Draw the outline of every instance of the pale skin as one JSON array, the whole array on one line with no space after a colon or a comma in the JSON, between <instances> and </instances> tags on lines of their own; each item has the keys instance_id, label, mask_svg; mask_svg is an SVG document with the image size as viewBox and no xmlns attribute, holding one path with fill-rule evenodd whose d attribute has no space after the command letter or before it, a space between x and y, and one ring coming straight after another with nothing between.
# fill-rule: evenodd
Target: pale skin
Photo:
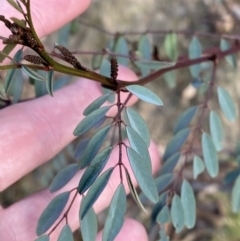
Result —
<instances>
[{"instance_id":1,"label":"pale skin","mask_svg":"<svg viewBox=\"0 0 240 241\"><path fill-rule=\"evenodd\" d=\"M25 175L42 164L46 162L54 156L63 148L74 139L73 130L83 117L82 113L86 106L90 104L93 100L101 94L100 86L94 82L84 79L81 79L68 86L54 93L54 98L47 96L19 104L14 105L5 109L0 112L0 191L4 190ZM0 236L2 241L33 241L36 237L35 231L38 219L44 209L53 197L62 192L77 186L82 172L79 172L68 185L59 192L52 194L46 189L32 195L14 204L8 208L4 209L0 206ZM40 37L44 36L56 30L86 10L90 3L90 0L68 0L70 1L61 0L41 1L31 0L31 8L35 27ZM115 241L136 240L143 241L148 240L147 234L143 226L137 221L130 219L126 219L123 226ZM108 185L99 199L94 206L95 212L99 212L109 205L110 200L120 181L118 168L116 168ZM79 227L78 212L81 197L78 197L73 206L69 214L69 224L74 231ZM8 18L14 16L21 16L4 0L0 0L0 14ZM152 161L153 172L159 169L160 159L158 151L154 143L152 142L149 149ZM130 70L125 67L120 67L119 74L119 78L125 80L136 80L137 76ZM115 148L106 168L115 165L118 161L118 150ZM0 22L0 35L7 37L9 33L8 29ZM57 240L58 235L64 222L51 235L51 240ZM122 159L130 171L130 167L125 152ZM101 240L101 232L97 235L97 240ZM137 184L133 176L132 172L130 172L133 180ZM137 99L132 99L130 105ZM126 191L129 191L127 185L125 185ZM0 50L4 47L0 44Z\"/></svg>"}]
</instances>

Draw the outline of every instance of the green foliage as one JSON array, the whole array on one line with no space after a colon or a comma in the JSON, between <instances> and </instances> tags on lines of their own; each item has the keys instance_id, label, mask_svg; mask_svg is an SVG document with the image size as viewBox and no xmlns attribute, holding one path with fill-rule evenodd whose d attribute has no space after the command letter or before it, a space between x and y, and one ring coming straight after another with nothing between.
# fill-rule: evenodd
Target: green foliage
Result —
<instances>
[{"instance_id":1,"label":"green foliage","mask_svg":"<svg viewBox=\"0 0 240 241\"><path fill-rule=\"evenodd\" d=\"M36 232L38 236L42 235L43 234L51 227L61 214L63 210L66 205L69 198L70 192L66 192L62 193L57 196L50 202L41 215L39 219Z\"/></svg>"},{"instance_id":2,"label":"green foliage","mask_svg":"<svg viewBox=\"0 0 240 241\"><path fill-rule=\"evenodd\" d=\"M66 85L70 78L61 77L54 81L53 74L57 72L83 77L99 82L102 86L103 94L87 106L83 112L83 118L72 133L80 139L78 145L73 144L68 152L69 156L74 156L78 163L69 164L62 168L54 178L49 187L50 192L58 191L68 183L81 168L83 173L76 187L55 197L44 210L38 221L37 229L38 241L45 241L50 240L50 235L61 222L65 222L60 234L58 240L74 240L71 228L68 224L69 212L76 197L81 195L82 199L79 212L79 220L83 241L91 241L96 239L98 227L96 215L93 206L108 184L114 170L119 170L118 186L112 197L104 227L103 236L103 241L111 241L115 239L122 227L127 206L126 192L123 183L127 182L130 192L138 207L146 213L151 215L152 225L158 225L160 241L166 241L170 239L169 232L166 227L172 225L177 233L181 232L184 228L191 229L196 225L196 203L194 189L186 179L184 169L190 164L194 180L206 169L212 179L219 174L219 159L222 159L222 153L233 159L233 169L227 171L224 180L225 184L234 185L232 191L232 210L237 213L240 209L240 152L225 149L224 129L219 111L214 105L212 100L217 97L221 110L228 120L234 122L237 118L237 106L231 92L222 87L220 81L216 84L216 71L220 60L224 58L232 67L237 68L237 59L235 53L240 50L239 43L227 39L227 35L222 38L217 35L221 48L212 52L206 49L206 42L202 40L203 34L196 32L196 36L190 36L189 45L181 46L181 39L179 35L189 36L183 31L167 31L159 32L165 40L156 46L156 40L147 36L155 33L148 31L138 34L139 38L133 41L124 33L117 33L108 42L102 51L92 54L92 70L83 66L68 49L62 46L67 46L73 22L66 25L58 32L58 56L51 55L46 52L34 28L30 11L30 1L21 1L21 6L17 1L7 0L11 5L21 13L26 12L23 20L14 17L10 18L10 22L0 15L0 19L18 40L14 42L13 37L5 38L1 37L5 46L0 53L0 64L7 58L11 60L11 64L0 66L0 70L8 70L5 79L4 86L0 84L1 102L7 103L4 107L21 101L24 84L23 72L27 75L37 98L46 94L53 96L53 91ZM187 80L187 84L192 84L196 92L196 97L184 111L180 110L179 118L173 124L173 136L168 142L162 156L161 168L153 179L152 172L151 157L148 149L150 145L150 135L147 124L138 112L131 108L127 107L128 101L133 95L146 102L159 106L163 106L162 100L153 92L142 85L159 78L158 88L162 88L160 76L163 76L169 88L177 87L181 68L189 68L192 77ZM38 55L40 64L31 61L34 65L22 63L22 50L18 51L12 59L9 55L16 46L16 42L33 50ZM133 68L140 79L132 82L118 79L118 64ZM118 152L117 162L104 171L112 153ZM162 119L168 111L172 117L172 108L168 106L161 108ZM131 176L131 170L142 192L139 196ZM114 106L117 110L113 117L106 117L107 112ZM128 169L123 158L125 150L130 164ZM126 102L121 100L123 91L129 94ZM112 64L111 55L117 59L116 66ZM165 56L158 53L160 47L164 48ZM181 87L176 92L172 89L174 95L180 96ZM57 62L58 58L64 60L68 65ZM155 120L155 113L159 112L154 110L150 119ZM149 206L147 199L155 203L154 207ZM69 205L66 212L62 213L69 200ZM205 119L209 121L209 130L205 124ZM21 35L15 30L16 26L20 29ZM51 228L49 235L42 235ZM75 194L72 198L70 194L74 189ZM34 44L29 42L28 33ZM122 120L125 112L127 121ZM169 95L168 105L173 97ZM67 164L66 158L59 155ZM164 57L168 62L160 61ZM87 138L81 139L85 133ZM73 154L73 146L77 148ZM118 151L112 152L116 146ZM60 222L53 226L59 218ZM182 50L183 46L188 57ZM64 51L59 52L60 46ZM125 135L128 141L124 141ZM156 128L152 131L158 132Z\"/></svg>"},{"instance_id":3,"label":"green foliage","mask_svg":"<svg viewBox=\"0 0 240 241\"><path fill-rule=\"evenodd\" d=\"M125 216L127 202L126 201L126 195L125 190L123 184L120 184L115 192L111 201L110 206L104 228L103 233L103 241L113 241L119 232L123 224L124 220L124 214Z\"/></svg>"}]
</instances>

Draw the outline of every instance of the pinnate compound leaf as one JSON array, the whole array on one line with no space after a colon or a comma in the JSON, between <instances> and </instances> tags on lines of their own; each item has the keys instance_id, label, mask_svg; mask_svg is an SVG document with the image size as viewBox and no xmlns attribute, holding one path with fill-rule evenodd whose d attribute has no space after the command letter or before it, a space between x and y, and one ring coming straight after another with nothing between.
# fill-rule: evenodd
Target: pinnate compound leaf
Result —
<instances>
[{"instance_id":1,"label":"pinnate compound leaf","mask_svg":"<svg viewBox=\"0 0 240 241\"><path fill-rule=\"evenodd\" d=\"M163 103L161 99L154 93L148 89L142 86L138 85L131 85L126 87L126 89L130 92L135 95L140 99L146 102L161 106L163 105Z\"/></svg>"},{"instance_id":2,"label":"pinnate compound leaf","mask_svg":"<svg viewBox=\"0 0 240 241\"><path fill-rule=\"evenodd\" d=\"M79 164L79 168L82 169L89 165L98 152L106 138L107 135L111 127L111 125L109 125L101 129L96 133L94 135L89 142L84 152Z\"/></svg>"},{"instance_id":3,"label":"pinnate compound leaf","mask_svg":"<svg viewBox=\"0 0 240 241\"><path fill-rule=\"evenodd\" d=\"M39 74L35 71L31 69L26 66L22 65L22 70L30 77L35 80L42 81L46 81L46 80L43 76Z\"/></svg>"},{"instance_id":4,"label":"pinnate compound leaf","mask_svg":"<svg viewBox=\"0 0 240 241\"><path fill-rule=\"evenodd\" d=\"M185 180L184 180L182 185L181 192L181 199L184 212L185 222L186 227L190 229L194 227L196 220L196 203L194 193L192 188L190 184Z\"/></svg>"},{"instance_id":5,"label":"pinnate compound leaf","mask_svg":"<svg viewBox=\"0 0 240 241\"><path fill-rule=\"evenodd\" d=\"M166 204L161 210L157 216L156 221L161 224L169 223L171 221L171 217L170 213L169 208Z\"/></svg>"},{"instance_id":6,"label":"pinnate compound leaf","mask_svg":"<svg viewBox=\"0 0 240 241\"><path fill-rule=\"evenodd\" d=\"M232 211L236 213L239 212L240 208L240 175L239 175L235 182L235 183L232 190Z\"/></svg>"},{"instance_id":7,"label":"pinnate compound leaf","mask_svg":"<svg viewBox=\"0 0 240 241\"><path fill-rule=\"evenodd\" d=\"M5 59L6 58L8 57L11 52L16 46L16 44L9 44L5 45L5 46L1 52L0 50L0 63L2 63Z\"/></svg>"},{"instance_id":8,"label":"pinnate compound leaf","mask_svg":"<svg viewBox=\"0 0 240 241\"><path fill-rule=\"evenodd\" d=\"M53 97L53 75L54 71L50 70L52 71L48 71L46 75L46 87L49 94L49 95Z\"/></svg>"},{"instance_id":9,"label":"pinnate compound leaf","mask_svg":"<svg viewBox=\"0 0 240 241\"><path fill-rule=\"evenodd\" d=\"M130 175L127 169L125 167L125 172L128 185L130 191L133 198L139 207L146 213L147 213L147 212L142 203L135 188L130 176Z\"/></svg>"},{"instance_id":10,"label":"pinnate compound leaf","mask_svg":"<svg viewBox=\"0 0 240 241\"><path fill-rule=\"evenodd\" d=\"M159 177L155 179L155 182L157 187L158 193L162 192L169 184L171 181L173 177L173 174L171 173L165 173L167 174L163 174L159 176Z\"/></svg>"},{"instance_id":11,"label":"pinnate compound leaf","mask_svg":"<svg viewBox=\"0 0 240 241\"><path fill-rule=\"evenodd\" d=\"M121 229L123 225L124 221L124 217L126 210L126 203L127 205L125 189L122 183L118 186L118 187L114 194L110 204L110 206L104 228L103 233L103 241L113 241Z\"/></svg>"},{"instance_id":12,"label":"pinnate compound leaf","mask_svg":"<svg viewBox=\"0 0 240 241\"><path fill-rule=\"evenodd\" d=\"M172 223L176 230L176 234L177 233L181 232L184 227L185 224L184 211L180 197L176 194L175 194L172 200L171 213L171 215Z\"/></svg>"},{"instance_id":13,"label":"pinnate compound leaf","mask_svg":"<svg viewBox=\"0 0 240 241\"><path fill-rule=\"evenodd\" d=\"M126 38L122 36L120 36L116 41L116 43L114 45L114 52L124 55L128 55L128 46ZM129 58L119 57L118 55L117 59L118 63L119 64L127 66L129 62Z\"/></svg>"},{"instance_id":14,"label":"pinnate compound leaf","mask_svg":"<svg viewBox=\"0 0 240 241\"><path fill-rule=\"evenodd\" d=\"M138 50L142 55L144 59L150 60L151 58L151 44L147 36L146 35L142 35L139 40L138 45Z\"/></svg>"},{"instance_id":15,"label":"pinnate compound leaf","mask_svg":"<svg viewBox=\"0 0 240 241\"><path fill-rule=\"evenodd\" d=\"M86 149L86 148L88 144L91 139L89 138L84 138L86 139L82 139L78 144L75 150L75 154L74 156L75 160L79 161L81 159L85 149Z\"/></svg>"},{"instance_id":16,"label":"pinnate compound leaf","mask_svg":"<svg viewBox=\"0 0 240 241\"><path fill-rule=\"evenodd\" d=\"M178 133L181 130L185 128L186 128L193 118L196 113L196 112L198 108L197 106L192 106L194 107L191 107L182 113L181 115L176 122L174 128L174 132L173 130L174 135Z\"/></svg>"},{"instance_id":17,"label":"pinnate compound leaf","mask_svg":"<svg viewBox=\"0 0 240 241\"><path fill-rule=\"evenodd\" d=\"M170 157L174 154L179 151L179 150L183 145L187 139L189 135L190 131L189 127L178 132L172 139L168 144L165 151L163 158L164 163L169 157Z\"/></svg>"},{"instance_id":18,"label":"pinnate compound leaf","mask_svg":"<svg viewBox=\"0 0 240 241\"><path fill-rule=\"evenodd\" d=\"M131 167L140 187L145 195L153 202L156 203L158 200L158 194L156 185L151 173L150 169L149 171L149 166L143 158L135 151L131 148L127 147L127 153L130 163Z\"/></svg>"},{"instance_id":19,"label":"pinnate compound leaf","mask_svg":"<svg viewBox=\"0 0 240 241\"><path fill-rule=\"evenodd\" d=\"M189 46L189 58L191 59L195 59L201 57L202 53L202 47L197 37L193 37ZM194 65L190 66L190 70L192 77L197 78L198 78L200 73L201 67L201 65L199 64Z\"/></svg>"},{"instance_id":20,"label":"pinnate compound leaf","mask_svg":"<svg viewBox=\"0 0 240 241\"><path fill-rule=\"evenodd\" d=\"M171 34L167 34L164 40L164 48L168 58L172 61L176 61L178 57L178 45L177 47L178 43L177 36L175 33L169 33Z\"/></svg>"},{"instance_id":21,"label":"pinnate compound leaf","mask_svg":"<svg viewBox=\"0 0 240 241\"><path fill-rule=\"evenodd\" d=\"M194 156L193 163L193 175L195 180L197 178L199 174L203 172L205 168L203 160L199 157L198 156Z\"/></svg>"},{"instance_id":22,"label":"pinnate compound leaf","mask_svg":"<svg viewBox=\"0 0 240 241\"><path fill-rule=\"evenodd\" d=\"M232 54L233 55L229 55L225 57L226 60L229 64L230 65L235 68L237 68L237 63L236 56ZM221 39L220 45L221 51L227 51L231 47L229 43L226 39Z\"/></svg>"},{"instance_id":23,"label":"pinnate compound leaf","mask_svg":"<svg viewBox=\"0 0 240 241\"><path fill-rule=\"evenodd\" d=\"M80 228L82 236L83 241L91 241L96 240L97 233L98 227L97 218L93 208L91 207L87 213L82 220L81 220L80 216Z\"/></svg>"},{"instance_id":24,"label":"pinnate compound leaf","mask_svg":"<svg viewBox=\"0 0 240 241\"><path fill-rule=\"evenodd\" d=\"M219 171L219 166L217 153L214 145L211 138L207 133L203 133L202 136L202 142L203 156L206 168L208 172L211 177L216 177Z\"/></svg>"},{"instance_id":25,"label":"pinnate compound leaf","mask_svg":"<svg viewBox=\"0 0 240 241\"><path fill-rule=\"evenodd\" d=\"M70 164L59 171L57 175L54 178L52 182L49 187L50 191L50 192L54 192L59 190L63 187L72 179L79 169L77 164L73 163L75 164Z\"/></svg>"},{"instance_id":26,"label":"pinnate compound leaf","mask_svg":"<svg viewBox=\"0 0 240 241\"><path fill-rule=\"evenodd\" d=\"M88 115L99 108L100 107L108 100L110 94L107 94L103 95L98 98L94 101L84 110L83 115L87 116Z\"/></svg>"},{"instance_id":27,"label":"pinnate compound leaf","mask_svg":"<svg viewBox=\"0 0 240 241\"><path fill-rule=\"evenodd\" d=\"M105 166L109 158L112 151L113 147L109 147L101 152L93 159L92 163L86 170L80 180L78 188L78 192L81 194L85 192L92 184L97 178Z\"/></svg>"},{"instance_id":28,"label":"pinnate compound leaf","mask_svg":"<svg viewBox=\"0 0 240 241\"><path fill-rule=\"evenodd\" d=\"M65 224L65 225L61 231L57 241L74 241L74 239L72 231L69 225L67 224Z\"/></svg>"},{"instance_id":29,"label":"pinnate compound leaf","mask_svg":"<svg viewBox=\"0 0 240 241\"><path fill-rule=\"evenodd\" d=\"M88 193L87 194L83 200L81 204L80 213L80 220L81 218L82 220L89 210L93 205L100 195L106 186L109 180L114 169L115 168L110 168L102 174L100 176L93 184L89 189Z\"/></svg>"},{"instance_id":30,"label":"pinnate compound leaf","mask_svg":"<svg viewBox=\"0 0 240 241\"><path fill-rule=\"evenodd\" d=\"M236 118L236 110L233 99L232 98L228 92L228 91L221 87L218 87L218 98L221 109L226 117L231 121L234 121Z\"/></svg>"},{"instance_id":31,"label":"pinnate compound leaf","mask_svg":"<svg viewBox=\"0 0 240 241\"><path fill-rule=\"evenodd\" d=\"M138 113L138 112L130 108L126 108L126 111L128 119L130 123L130 125L142 138L145 142L147 146L148 148L150 144L150 136L148 128L144 120Z\"/></svg>"},{"instance_id":32,"label":"pinnate compound leaf","mask_svg":"<svg viewBox=\"0 0 240 241\"><path fill-rule=\"evenodd\" d=\"M210 130L213 142L217 151L218 151L222 150L223 146L222 144L223 140L223 129L221 121L218 115L215 111L211 111L210 114Z\"/></svg>"},{"instance_id":33,"label":"pinnate compound leaf","mask_svg":"<svg viewBox=\"0 0 240 241\"><path fill-rule=\"evenodd\" d=\"M51 227L61 214L68 201L70 194L70 192L66 192L62 193L57 196L50 202L41 215L38 221L37 228L36 232L38 236L39 236L43 234Z\"/></svg>"},{"instance_id":34,"label":"pinnate compound leaf","mask_svg":"<svg viewBox=\"0 0 240 241\"><path fill-rule=\"evenodd\" d=\"M100 108L97 110L96 110L84 118L78 125L75 129L73 134L76 136L79 136L83 134L93 127L97 122L101 120L104 115L108 112L111 107L112 106L107 106Z\"/></svg>"},{"instance_id":35,"label":"pinnate compound leaf","mask_svg":"<svg viewBox=\"0 0 240 241\"><path fill-rule=\"evenodd\" d=\"M132 149L136 151L145 161L146 165L150 171L152 171L150 155L147 147L146 144L140 136L132 127L128 126L126 126L127 135Z\"/></svg>"},{"instance_id":36,"label":"pinnate compound leaf","mask_svg":"<svg viewBox=\"0 0 240 241\"><path fill-rule=\"evenodd\" d=\"M34 240L36 241L49 241L50 240L50 236L48 235L44 235L36 239Z\"/></svg>"},{"instance_id":37,"label":"pinnate compound leaf","mask_svg":"<svg viewBox=\"0 0 240 241\"><path fill-rule=\"evenodd\" d=\"M97 54L95 54L92 56L91 65L93 70L96 70L100 68L103 58L103 55L99 54L101 55Z\"/></svg>"}]
</instances>

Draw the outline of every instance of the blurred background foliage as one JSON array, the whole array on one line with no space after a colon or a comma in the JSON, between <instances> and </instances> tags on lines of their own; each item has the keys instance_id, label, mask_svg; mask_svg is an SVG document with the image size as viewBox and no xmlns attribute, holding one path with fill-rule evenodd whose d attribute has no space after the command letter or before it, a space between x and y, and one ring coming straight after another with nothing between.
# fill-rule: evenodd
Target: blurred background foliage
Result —
<instances>
[{"instance_id":1,"label":"blurred background foliage","mask_svg":"<svg viewBox=\"0 0 240 241\"><path fill-rule=\"evenodd\" d=\"M158 53L160 60L169 61L169 55L166 49L166 37L164 31L173 31L182 30L187 32L177 35L177 51L179 56L186 57L188 53L188 48L194 33L207 33L219 35L224 34L238 34L240 30L240 3L236 0L152 0L147 1L135 0L109 1L93 0L89 9L82 15L55 33L45 38L43 42L48 50L52 50L55 42L65 46L71 51L98 52L110 47L116 33L124 35L132 46L137 46L141 34L123 34L138 31L144 33L148 30L147 38ZM220 173L217 178L212 179L205 173L201 174L196 181L192 176L192 165L187 166L184 171L184 175L193 187L197 201L197 222L193 230L185 230L178 234L171 232L171 240L197 241L204 240L218 241L225 240L240 240L239 226L240 222L240 214L232 214L230 206L230 194L234 180L239 173L240 153L240 136L239 121L229 122L223 117L223 124L225 132L224 149L220 153ZM190 106L200 104L204 97L202 92L196 90L191 83L193 80L188 68L176 71L149 84L148 87L161 97L164 103L164 108L158 108L140 101L135 106L145 120L150 130L151 136L159 148L159 152L163 152L164 148L172 136L174 123L179 115ZM23 178L0 194L0 202L6 207L34 192L47 187L58 171L67 164L74 163L74 150L79 140L76 140L50 161ZM221 61L218 66L217 73L217 83L225 88L230 92L236 103L240 101L240 75L238 68L234 68L225 61ZM127 215L138 219L145 224L150 234L150 240L155 240L158 230L152 226L150 217L140 211L129 196ZM45 86L30 80L31 85L23 75L23 91L19 99L29 99L43 95L47 93ZM196 36L201 44L203 51L210 48L214 48L220 44L220 36ZM55 73L55 90L74 80L74 79ZM92 69L92 55L78 54L77 57L84 66ZM215 110L219 108L217 103L216 92L214 92L214 96L208 105ZM99 227L103 226L106 215L106 211L98 215ZM150 30L163 31L161 34L151 34ZM10 91L19 90L20 86L13 85ZM200 143L195 145L194 150L200 152ZM208 123L206 118L204 129L208 130ZM104 29L110 34L106 34L98 29ZM75 240L81 240L78 233ZM1 76L1 84L5 76ZM16 76L21 79L21 74ZM151 210L150 204L147 209ZM14 103L19 101L13 99ZM239 62L237 57L237 66Z\"/></svg>"}]
</instances>

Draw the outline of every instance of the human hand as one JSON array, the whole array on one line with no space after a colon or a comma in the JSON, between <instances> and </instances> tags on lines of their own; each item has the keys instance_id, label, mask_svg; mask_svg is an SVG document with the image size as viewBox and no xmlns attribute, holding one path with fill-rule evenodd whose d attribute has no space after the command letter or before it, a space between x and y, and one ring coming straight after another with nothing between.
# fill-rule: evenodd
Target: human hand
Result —
<instances>
[{"instance_id":1,"label":"human hand","mask_svg":"<svg viewBox=\"0 0 240 241\"><path fill-rule=\"evenodd\" d=\"M54 98L46 96L30 101L11 106L0 111L0 191L2 191L35 168L47 161L57 154L60 150L74 139L73 130L83 117L82 113L86 106L90 104L96 98L101 95L101 90L99 84L85 79L81 79L58 91L54 92ZM6 241L20 240L31 241L37 237L35 233L37 222L43 210L57 193L52 194L47 190L43 190L28 197L14 204L8 208L0 210L0 234L1 240ZM56 0L48 1L44 1L31 0L31 9L35 26L39 36L43 36L55 30L75 17L85 10L89 4L89 1L63 1ZM143 227L137 222L127 218L116 240L148 240L147 235ZM114 171L108 185L99 199L94 206L95 211L99 212L109 205L110 200L119 183L119 173ZM69 223L73 231L76 230L79 224L78 215L80 197L78 197L73 206L69 214ZM149 150L151 155L153 171L157 170L159 166L159 158L157 149L152 142ZM137 78L133 72L124 67L119 67L119 78L126 80L133 80ZM10 5L4 0L1 5L0 14L4 14L6 18L17 15ZM82 174L82 170L60 191L63 192L76 187ZM118 161L118 150L114 150L106 168L115 165ZM51 240L56 240L62 225L51 234ZM0 27L1 36L5 33L8 34L2 23ZM123 159L126 166L130 170L130 166L124 153ZM130 173L136 185L136 181L130 171ZM101 234L99 234L97 240L101 240ZM126 191L129 191L126 184Z\"/></svg>"}]
</instances>

